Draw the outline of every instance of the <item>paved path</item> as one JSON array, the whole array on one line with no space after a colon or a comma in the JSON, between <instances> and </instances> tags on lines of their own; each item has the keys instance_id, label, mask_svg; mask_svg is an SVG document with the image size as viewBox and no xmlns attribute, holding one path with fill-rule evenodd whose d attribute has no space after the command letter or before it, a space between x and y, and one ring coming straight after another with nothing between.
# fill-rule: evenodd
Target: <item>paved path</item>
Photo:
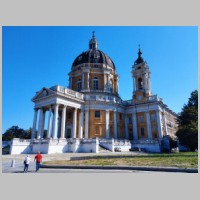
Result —
<instances>
[{"instance_id":1,"label":"paved path","mask_svg":"<svg viewBox=\"0 0 200 200\"><path fill-rule=\"evenodd\" d=\"M68 166L68 169L67 167L59 166L54 167L45 165L44 168L40 169L39 173L72 173L70 172L79 173L92 173L109 172L107 173L113 172L111 173L121 172L125 173L126 172L133 172L144 171L142 172L150 171L155 172L164 171L160 173L167 172L181 172L198 173L198 169L187 169L185 170L176 168L176 169L172 168L152 167L125 167L128 169L122 169L123 167L118 166L114 166L109 169L107 168L110 168L106 166L104 167L94 166L88 167L90 168L84 166L83 165L82 170L80 166ZM145 154L147 153L139 152L107 152L105 153L98 153L100 154L92 153L75 153L53 154L43 154L43 161L60 160L70 160L71 158L76 159L83 157L98 156L117 156L128 155ZM27 155L21 154L19 155L2 155L2 172L5 173L23 173L24 166L23 161L26 156ZM29 155L31 159L31 162L29 166L29 172L31 173L35 173L35 164L34 160L35 154L31 154L33 155Z\"/></svg>"},{"instance_id":2,"label":"paved path","mask_svg":"<svg viewBox=\"0 0 200 200\"><path fill-rule=\"evenodd\" d=\"M43 154L43 163L44 161L59 160L70 160L71 157L76 158L80 157L97 156L105 156L110 155L119 156L123 154L124 155L128 155L145 154L142 152L122 152L124 153L118 152L107 152L103 153L98 153L100 154L92 153L72 153L54 154ZM23 172L24 166L23 162L26 156L26 154L20 154L18 155L2 155L2 172L5 173ZM34 160L35 154L29 154L30 158L31 158L31 162L29 166L30 171L35 171L35 164ZM14 160L14 164L12 168L12 163Z\"/></svg>"}]
</instances>

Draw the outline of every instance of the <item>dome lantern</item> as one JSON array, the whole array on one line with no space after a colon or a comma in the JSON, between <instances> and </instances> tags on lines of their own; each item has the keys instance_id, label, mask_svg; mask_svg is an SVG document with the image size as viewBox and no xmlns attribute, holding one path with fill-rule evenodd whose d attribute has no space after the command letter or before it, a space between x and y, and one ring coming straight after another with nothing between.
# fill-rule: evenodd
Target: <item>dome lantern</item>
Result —
<instances>
[{"instance_id":1,"label":"dome lantern","mask_svg":"<svg viewBox=\"0 0 200 200\"><path fill-rule=\"evenodd\" d=\"M92 33L92 37L89 42L89 49L93 49L94 50L98 49L98 43L97 39L96 39L94 34L95 32L94 30Z\"/></svg>"}]
</instances>

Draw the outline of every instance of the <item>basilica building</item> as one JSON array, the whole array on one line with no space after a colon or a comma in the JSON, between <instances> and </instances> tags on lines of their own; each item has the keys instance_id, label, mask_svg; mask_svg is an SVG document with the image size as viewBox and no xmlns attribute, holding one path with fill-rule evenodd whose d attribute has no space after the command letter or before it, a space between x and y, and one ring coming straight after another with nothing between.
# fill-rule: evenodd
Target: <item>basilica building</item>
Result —
<instances>
[{"instance_id":1,"label":"basilica building","mask_svg":"<svg viewBox=\"0 0 200 200\"><path fill-rule=\"evenodd\" d=\"M120 147L121 151L128 151L135 147L139 147L151 152L160 152L160 142L165 135L174 136L177 128L176 119L176 114L168 108L158 96L152 93L151 89L150 74L150 69L147 63L143 58L140 47L135 62L130 67L133 85L127 86L133 88L132 99L128 100L122 100L119 94L119 75L117 74L116 67L112 59L98 48L98 42L93 32L92 38L89 41L89 45L88 49L76 57L71 67L71 71L68 73L69 79L69 83L68 87L57 85L50 88L43 87L32 99L34 103L34 114L32 132L32 137L30 141L21 141L15 138L12 143L11 153L34 153L38 151L45 153L86 152L99 152L99 148L103 148L114 152L116 147Z\"/></svg>"}]
</instances>

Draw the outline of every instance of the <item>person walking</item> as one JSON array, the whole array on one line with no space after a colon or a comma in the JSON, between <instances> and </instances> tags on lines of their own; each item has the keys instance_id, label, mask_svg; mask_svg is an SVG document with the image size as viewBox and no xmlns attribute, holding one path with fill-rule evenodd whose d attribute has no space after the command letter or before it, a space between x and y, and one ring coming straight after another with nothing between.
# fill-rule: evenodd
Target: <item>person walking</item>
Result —
<instances>
[{"instance_id":1,"label":"person walking","mask_svg":"<svg viewBox=\"0 0 200 200\"><path fill-rule=\"evenodd\" d=\"M36 173L40 168L40 164L42 161L42 156L39 151L35 157L34 161L36 161Z\"/></svg>"},{"instance_id":2,"label":"person walking","mask_svg":"<svg viewBox=\"0 0 200 200\"><path fill-rule=\"evenodd\" d=\"M28 154L25 158L24 163L24 173L27 173L28 171L29 166L31 158L30 158Z\"/></svg>"}]
</instances>

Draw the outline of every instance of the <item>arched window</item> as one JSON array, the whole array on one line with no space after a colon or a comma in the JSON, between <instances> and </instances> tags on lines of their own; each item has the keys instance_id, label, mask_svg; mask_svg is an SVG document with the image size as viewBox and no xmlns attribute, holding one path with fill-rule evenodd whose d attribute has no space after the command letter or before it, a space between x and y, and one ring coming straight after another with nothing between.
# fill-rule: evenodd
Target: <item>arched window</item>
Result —
<instances>
[{"instance_id":1,"label":"arched window","mask_svg":"<svg viewBox=\"0 0 200 200\"><path fill-rule=\"evenodd\" d=\"M81 79L78 79L77 84L77 91L81 91L82 87L82 83Z\"/></svg>"},{"instance_id":2,"label":"arched window","mask_svg":"<svg viewBox=\"0 0 200 200\"><path fill-rule=\"evenodd\" d=\"M139 78L138 81L138 85L139 89L142 89L143 87L143 83L142 78Z\"/></svg>"},{"instance_id":3,"label":"arched window","mask_svg":"<svg viewBox=\"0 0 200 200\"><path fill-rule=\"evenodd\" d=\"M93 90L98 90L99 88L99 82L98 77L94 77L93 80Z\"/></svg>"}]
</instances>

